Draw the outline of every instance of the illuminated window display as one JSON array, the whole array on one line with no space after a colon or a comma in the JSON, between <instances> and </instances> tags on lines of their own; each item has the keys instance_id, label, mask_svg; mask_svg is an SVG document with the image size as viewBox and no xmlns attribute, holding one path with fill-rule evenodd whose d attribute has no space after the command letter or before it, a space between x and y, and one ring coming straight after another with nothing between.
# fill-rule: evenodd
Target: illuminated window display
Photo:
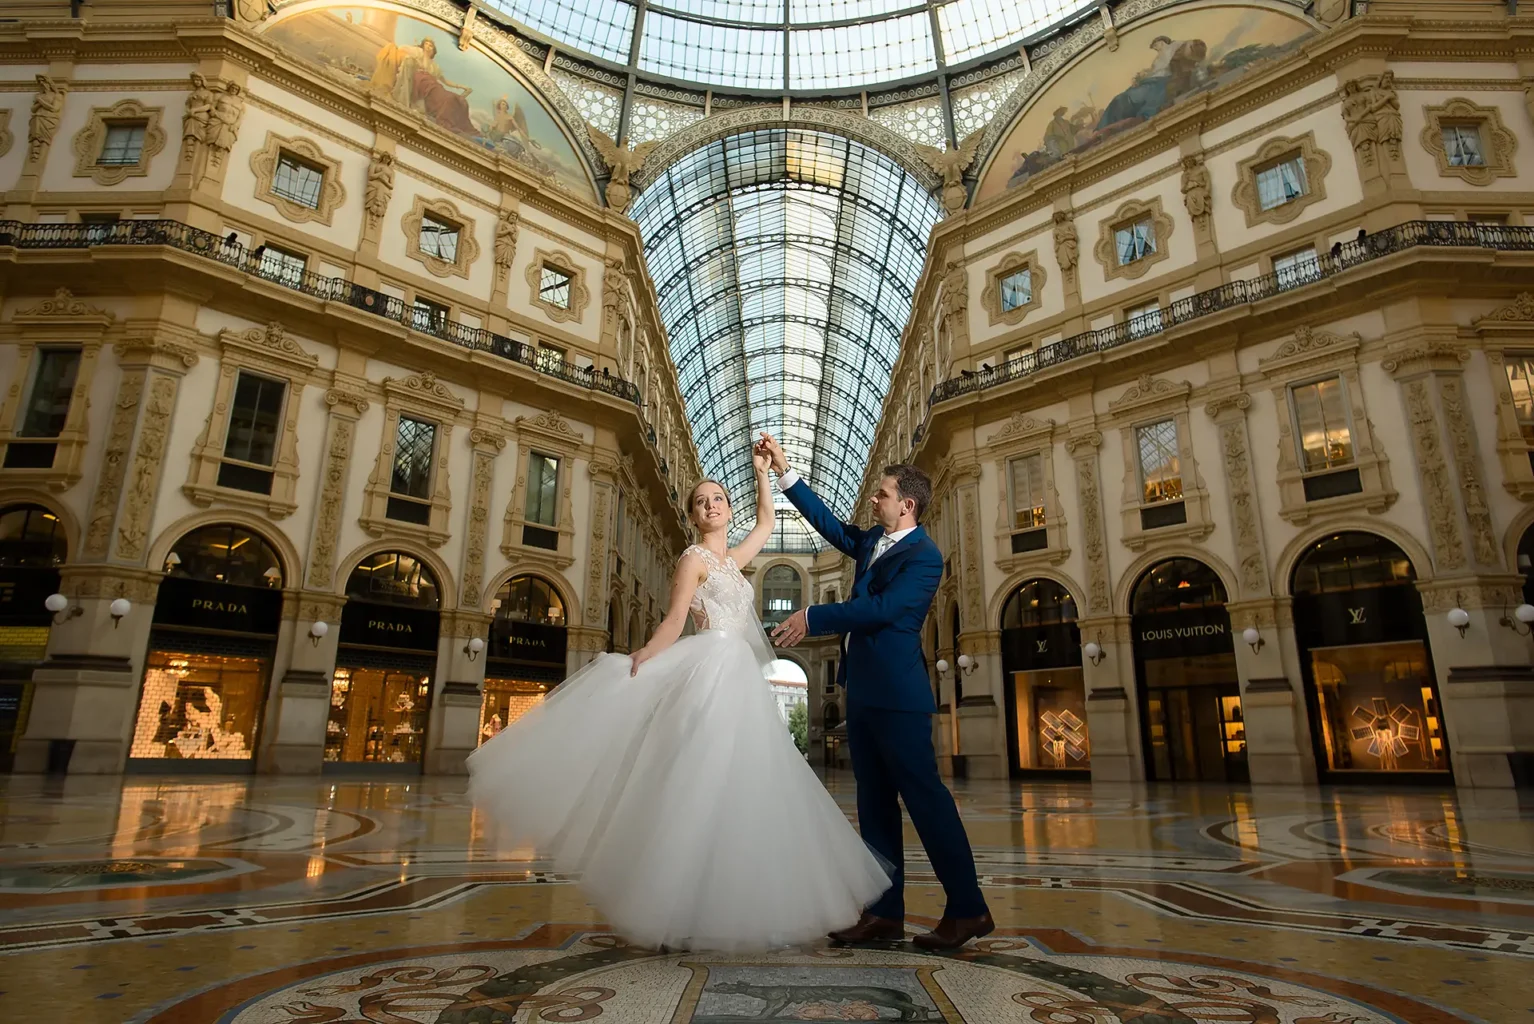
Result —
<instances>
[{"instance_id":1,"label":"illuminated window display","mask_svg":"<svg viewBox=\"0 0 1534 1024\"><path fill-rule=\"evenodd\" d=\"M490 625L479 737L481 743L507 727L543 700L545 695L565 678L567 647L564 602L549 581L531 574L514 577L502 585L492 603L494 617Z\"/></svg>"},{"instance_id":2,"label":"illuminated window display","mask_svg":"<svg viewBox=\"0 0 1534 1024\"><path fill-rule=\"evenodd\" d=\"M382 669L337 667L332 680L331 703L326 735L325 761L332 762L407 764L420 762L424 752L424 739L430 707L431 685L429 676Z\"/></svg>"},{"instance_id":3,"label":"illuminated window display","mask_svg":"<svg viewBox=\"0 0 1534 1024\"><path fill-rule=\"evenodd\" d=\"M550 684L522 680L499 678L485 678L479 735L480 744L491 738L542 702Z\"/></svg>"},{"instance_id":4,"label":"illuminated window display","mask_svg":"<svg viewBox=\"0 0 1534 1024\"><path fill-rule=\"evenodd\" d=\"M1373 534L1347 531L1319 541L1299 558L1293 576L1295 628L1304 670L1307 700L1320 770L1325 774L1355 777L1361 774L1448 773L1449 767L1446 734L1426 641L1426 625L1409 558L1394 543Z\"/></svg>"},{"instance_id":5,"label":"illuminated window display","mask_svg":"<svg viewBox=\"0 0 1534 1024\"><path fill-rule=\"evenodd\" d=\"M1060 583L1042 578L1023 582L1009 597L1002 611L1002 649L1004 669L1012 683L1005 691L1009 754L1014 775L1034 771L1089 771L1090 748L1075 601Z\"/></svg>"},{"instance_id":6,"label":"illuminated window display","mask_svg":"<svg viewBox=\"0 0 1534 1024\"><path fill-rule=\"evenodd\" d=\"M253 755L270 664L268 659L199 654L151 650L148 655L144 683L130 756L136 759L250 759Z\"/></svg>"}]
</instances>

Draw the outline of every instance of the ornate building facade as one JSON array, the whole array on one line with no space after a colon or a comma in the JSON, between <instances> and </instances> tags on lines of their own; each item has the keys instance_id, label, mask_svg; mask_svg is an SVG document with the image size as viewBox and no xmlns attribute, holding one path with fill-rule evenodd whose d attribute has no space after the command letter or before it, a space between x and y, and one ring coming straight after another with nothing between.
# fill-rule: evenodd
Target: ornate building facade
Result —
<instances>
[{"instance_id":1,"label":"ornate building facade","mask_svg":"<svg viewBox=\"0 0 1534 1024\"><path fill-rule=\"evenodd\" d=\"M699 472L635 224L601 204L585 145L568 137L569 103L526 56L496 52L428 12L381 8L296 18L259 33L198 3L101 3L82 21L45 3L0 27L0 499L5 689L16 771L462 771L465 755L598 652L638 645L662 616L672 563L689 538L680 502ZM468 125L466 97L473 88L497 91L494 124ZM367 55L375 76L359 86L355 66Z\"/></svg>"},{"instance_id":2,"label":"ornate building facade","mask_svg":"<svg viewBox=\"0 0 1534 1024\"><path fill-rule=\"evenodd\" d=\"M1172 6L1062 31L980 147L968 205L936 226L864 490L882 463L910 458L933 474L938 497L929 523L950 566L928 633L944 708L939 735L951 764L973 776L1042 773L1095 778L1285 783L1420 779L1491 788L1528 782L1534 751L1529 579L1534 520L1529 373L1534 367L1534 176L1534 71L1527 20L1496 4L1374 3L1326 11L1328 24L1278 4Z\"/></svg>"}]
</instances>

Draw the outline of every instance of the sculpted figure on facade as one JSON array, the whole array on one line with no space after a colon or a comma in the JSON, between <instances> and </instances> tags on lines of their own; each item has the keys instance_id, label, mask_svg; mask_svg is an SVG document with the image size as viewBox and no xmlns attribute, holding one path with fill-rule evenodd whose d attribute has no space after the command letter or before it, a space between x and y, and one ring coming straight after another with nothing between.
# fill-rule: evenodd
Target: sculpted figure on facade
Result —
<instances>
[{"instance_id":1,"label":"sculpted figure on facade","mask_svg":"<svg viewBox=\"0 0 1534 1024\"><path fill-rule=\"evenodd\" d=\"M1355 79L1344 83L1342 89L1343 95L1342 112L1350 142L1361 161L1367 166L1373 166L1375 147L1378 138L1371 98L1362 79Z\"/></svg>"},{"instance_id":2,"label":"sculpted figure on facade","mask_svg":"<svg viewBox=\"0 0 1534 1024\"><path fill-rule=\"evenodd\" d=\"M229 82L221 93L216 95L204 140L208 147L215 167L220 165L224 157L233 147L237 140L240 123L243 117L245 103L242 89L237 83Z\"/></svg>"},{"instance_id":3,"label":"sculpted figure on facade","mask_svg":"<svg viewBox=\"0 0 1534 1024\"><path fill-rule=\"evenodd\" d=\"M956 213L964 207L968 196L963 180L963 175L973 161L984 133L983 129L972 133L953 149L945 150L923 145L917 147L923 159L943 179L942 204L948 214Z\"/></svg>"},{"instance_id":4,"label":"sculpted figure on facade","mask_svg":"<svg viewBox=\"0 0 1534 1024\"><path fill-rule=\"evenodd\" d=\"M497 223L494 242L493 255L494 264L499 272L504 274L510 269L515 257L520 218L515 210L506 210L501 213Z\"/></svg>"},{"instance_id":5,"label":"sculpted figure on facade","mask_svg":"<svg viewBox=\"0 0 1534 1024\"><path fill-rule=\"evenodd\" d=\"M215 98L203 75L194 71L190 76L191 87L183 116L183 159L190 161L195 157L200 144L207 136L215 104Z\"/></svg>"},{"instance_id":6,"label":"sculpted figure on facade","mask_svg":"<svg viewBox=\"0 0 1534 1024\"><path fill-rule=\"evenodd\" d=\"M1196 227L1201 231L1207 228L1211 212L1211 182L1210 175L1202 156L1195 154L1182 157L1182 168L1181 191L1184 198L1186 208Z\"/></svg>"},{"instance_id":7,"label":"sculpted figure on facade","mask_svg":"<svg viewBox=\"0 0 1534 1024\"><path fill-rule=\"evenodd\" d=\"M1399 99L1394 86L1393 72L1388 70L1381 74L1369 91L1370 103L1369 109L1374 119L1375 137L1377 144L1386 149L1392 159L1399 159L1401 154L1400 147L1403 129Z\"/></svg>"},{"instance_id":8,"label":"sculpted figure on facade","mask_svg":"<svg viewBox=\"0 0 1534 1024\"><path fill-rule=\"evenodd\" d=\"M386 213L394 185L395 176L393 155L386 152L375 152L369 164L364 195L364 209L367 216L370 230L376 230Z\"/></svg>"},{"instance_id":9,"label":"sculpted figure on facade","mask_svg":"<svg viewBox=\"0 0 1534 1024\"><path fill-rule=\"evenodd\" d=\"M66 84L58 83L46 74L36 75L38 89L31 106L28 141L28 159L35 162L40 159L58 130L68 88Z\"/></svg>"},{"instance_id":10,"label":"sculpted figure on facade","mask_svg":"<svg viewBox=\"0 0 1534 1024\"><path fill-rule=\"evenodd\" d=\"M1079 261L1079 241L1072 212L1064 210L1056 210L1053 214L1053 236L1057 261L1062 271L1068 274L1073 273Z\"/></svg>"},{"instance_id":11,"label":"sculpted figure on facade","mask_svg":"<svg viewBox=\"0 0 1534 1024\"><path fill-rule=\"evenodd\" d=\"M633 173L639 170L652 150L658 145L659 140L648 141L630 149L626 144L626 140L616 140L595 126L588 124L588 136L609 169L609 180L606 190L606 196L609 206L620 213L625 212L632 197L630 178Z\"/></svg>"}]
</instances>

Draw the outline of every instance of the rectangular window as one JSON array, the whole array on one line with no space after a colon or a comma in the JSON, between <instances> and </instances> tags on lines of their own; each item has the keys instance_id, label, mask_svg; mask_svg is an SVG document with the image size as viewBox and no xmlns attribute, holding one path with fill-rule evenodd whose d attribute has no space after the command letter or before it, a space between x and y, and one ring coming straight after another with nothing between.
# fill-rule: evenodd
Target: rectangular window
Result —
<instances>
[{"instance_id":1,"label":"rectangular window","mask_svg":"<svg viewBox=\"0 0 1534 1024\"><path fill-rule=\"evenodd\" d=\"M1153 224L1149 217L1118 227L1115 231L1116 248L1119 265L1123 266L1128 265L1157 251Z\"/></svg>"},{"instance_id":2,"label":"rectangular window","mask_svg":"<svg viewBox=\"0 0 1534 1024\"><path fill-rule=\"evenodd\" d=\"M449 309L445 306L419 297L414 300L411 326L420 331L427 333L439 333L448 321Z\"/></svg>"},{"instance_id":3,"label":"rectangular window","mask_svg":"<svg viewBox=\"0 0 1534 1024\"><path fill-rule=\"evenodd\" d=\"M1004 358L1005 363L1009 363L1021 362L1031 349L1025 347L1010 350L1005 353Z\"/></svg>"},{"instance_id":4,"label":"rectangular window","mask_svg":"<svg viewBox=\"0 0 1534 1024\"><path fill-rule=\"evenodd\" d=\"M1316 472L1350 465L1354 459L1344 385L1340 377L1331 378L1291 387L1290 392L1294 416L1297 426L1297 438L1304 472Z\"/></svg>"},{"instance_id":5,"label":"rectangular window","mask_svg":"<svg viewBox=\"0 0 1534 1024\"><path fill-rule=\"evenodd\" d=\"M534 453L530 456L527 483L527 493L525 505L525 518L527 522L549 527L557 526L557 493L559 461L553 457Z\"/></svg>"},{"instance_id":6,"label":"rectangular window","mask_svg":"<svg viewBox=\"0 0 1534 1024\"><path fill-rule=\"evenodd\" d=\"M224 452L225 458L267 467L274 464L286 388L285 383L241 370L238 374Z\"/></svg>"},{"instance_id":7,"label":"rectangular window","mask_svg":"<svg viewBox=\"0 0 1534 1024\"><path fill-rule=\"evenodd\" d=\"M538 368L547 371L557 371L563 369L566 361L566 351L560 348L545 344L539 344L536 357Z\"/></svg>"},{"instance_id":8,"label":"rectangular window","mask_svg":"<svg viewBox=\"0 0 1534 1024\"><path fill-rule=\"evenodd\" d=\"M97 166L135 166L140 162L147 125L145 122L120 122L107 125L106 136L97 160Z\"/></svg>"},{"instance_id":9,"label":"rectangular window","mask_svg":"<svg viewBox=\"0 0 1534 1024\"><path fill-rule=\"evenodd\" d=\"M1480 167L1485 165L1482 142L1479 125L1471 124L1442 126L1442 139L1450 166Z\"/></svg>"},{"instance_id":10,"label":"rectangular window","mask_svg":"<svg viewBox=\"0 0 1534 1024\"><path fill-rule=\"evenodd\" d=\"M439 220L428 214L423 214L419 242L421 252L449 263L456 263L460 229L458 226Z\"/></svg>"},{"instance_id":11,"label":"rectangular window","mask_svg":"<svg viewBox=\"0 0 1534 1024\"><path fill-rule=\"evenodd\" d=\"M1045 523L1043 453L1034 453L1022 457L1009 460L1009 471L1014 530L1042 527Z\"/></svg>"},{"instance_id":12,"label":"rectangular window","mask_svg":"<svg viewBox=\"0 0 1534 1024\"><path fill-rule=\"evenodd\" d=\"M1273 268L1279 289L1285 289L1317 280L1320 276L1321 270L1314 246L1273 258Z\"/></svg>"},{"instance_id":13,"label":"rectangular window","mask_svg":"<svg viewBox=\"0 0 1534 1024\"><path fill-rule=\"evenodd\" d=\"M290 201L311 209L318 209L324 178L324 171L283 151L279 157L272 184L272 193Z\"/></svg>"},{"instance_id":14,"label":"rectangular window","mask_svg":"<svg viewBox=\"0 0 1534 1024\"><path fill-rule=\"evenodd\" d=\"M570 309L572 275L558 268L544 264L541 269L539 296L541 301L562 309Z\"/></svg>"},{"instance_id":15,"label":"rectangular window","mask_svg":"<svg viewBox=\"0 0 1534 1024\"><path fill-rule=\"evenodd\" d=\"M1024 267L1006 276L1000 281L1000 291L1001 311L1006 312L1028 305L1032 300L1031 268Z\"/></svg>"},{"instance_id":16,"label":"rectangular window","mask_svg":"<svg viewBox=\"0 0 1534 1024\"><path fill-rule=\"evenodd\" d=\"M1126 321L1130 338L1139 338L1154 334L1162 329L1161 309L1157 303L1151 303L1138 307L1132 308L1126 311Z\"/></svg>"},{"instance_id":17,"label":"rectangular window","mask_svg":"<svg viewBox=\"0 0 1534 1024\"><path fill-rule=\"evenodd\" d=\"M1513 409L1523 437L1526 443L1534 448L1534 354L1520 354L1508 353L1505 357L1505 367L1513 399Z\"/></svg>"},{"instance_id":18,"label":"rectangular window","mask_svg":"<svg viewBox=\"0 0 1534 1024\"><path fill-rule=\"evenodd\" d=\"M1296 154L1256 172L1256 181L1259 205L1262 210L1270 210L1304 196L1308 190L1304 163L1302 158Z\"/></svg>"},{"instance_id":19,"label":"rectangular window","mask_svg":"<svg viewBox=\"0 0 1534 1024\"><path fill-rule=\"evenodd\" d=\"M23 437L52 438L60 435L65 426L81 357L81 349L50 349L46 348L37 350L37 359L32 388L18 433Z\"/></svg>"},{"instance_id":20,"label":"rectangular window","mask_svg":"<svg viewBox=\"0 0 1534 1024\"><path fill-rule=\"evenodd\" d=\"M260 247L261 256L259 270L262 276L290 286L300 284L306 271L307 259L305 255L269 245Z\"/></svg>"},{"instance_id":21,"label":"rectangular window","mask_svg":"<svg viewBox=\"0 0 1534 1024\"><path fill-rule=\"evenodd\" d=\"M1183 494L1180 470L1180 459L1176 423L1170 419L1135 428L1144 504L1181 499Z\"/></svg>"},{"instance_id":22,"label":"rectangular window","mask_svg":"<svg viewBox=\"0 0 1534 1024\"><path fill-rule=\"evenodd\" d=\"M430 499L431 465L434 453L435 425L401 415L398 422L390 489L393 494L424 501Z\"/></svg>"}]
</instances>

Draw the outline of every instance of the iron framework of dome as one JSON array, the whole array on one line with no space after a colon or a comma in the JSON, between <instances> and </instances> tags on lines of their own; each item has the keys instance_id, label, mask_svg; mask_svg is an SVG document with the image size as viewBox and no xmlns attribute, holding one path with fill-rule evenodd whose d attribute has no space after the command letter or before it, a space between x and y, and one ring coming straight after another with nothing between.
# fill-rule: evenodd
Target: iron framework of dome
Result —
<instances>
[{"instance_id":1,"label":"iron framework of dome","mask_svg":"<svg viewBox=\"0 0 1534 1024\"><path fill-rule=\"evenodd\" d=\"M928 233L940 214L939 204L915 179L886 155L840 136L800 129L771 128L731 136L682 156L639 196L630 212L640 226L703 471L720 480L748 516L754 489L749 444L761 429L778 435L792 464L839 515L851 517L923 261ZM780 510L773 550L804 551L820 547L796 513Z\"/></svg>"}]
</instances>

